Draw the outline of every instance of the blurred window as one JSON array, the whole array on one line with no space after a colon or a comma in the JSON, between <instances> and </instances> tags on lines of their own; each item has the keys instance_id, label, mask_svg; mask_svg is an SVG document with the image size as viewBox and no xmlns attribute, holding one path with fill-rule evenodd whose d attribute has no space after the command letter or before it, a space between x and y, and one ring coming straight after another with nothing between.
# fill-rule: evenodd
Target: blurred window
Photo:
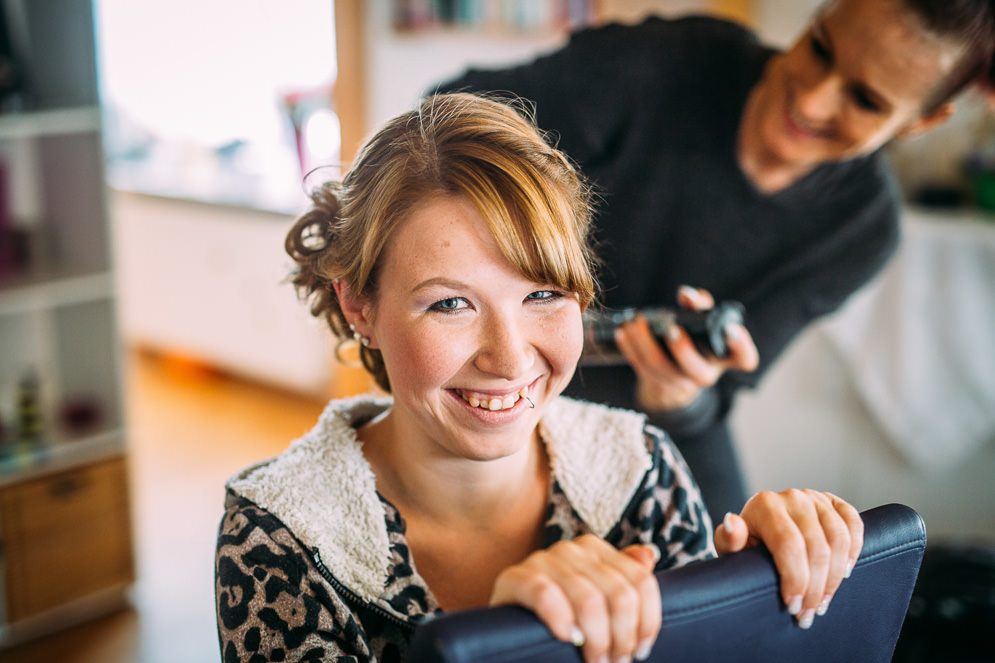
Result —
<instances>
[{"instance_id":1,"label":"blurred window","mask_svg":"<svg viewBox=\"0 0 995 663\"><path fill-rule=\"evenodd\" d=\"M331 91L336 71L332 0L97 0L96 9L101 93L109 179L112 186L163 195L295 212L303 198L302 173L320 164L338 164L340 136Z\"/></svg>"}]
</instances>

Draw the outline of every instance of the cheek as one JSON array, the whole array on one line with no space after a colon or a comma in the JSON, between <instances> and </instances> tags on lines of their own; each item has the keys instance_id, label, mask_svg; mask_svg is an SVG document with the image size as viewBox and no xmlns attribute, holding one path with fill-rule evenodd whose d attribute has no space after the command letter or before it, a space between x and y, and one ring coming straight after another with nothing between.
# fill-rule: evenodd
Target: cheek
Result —
<instances>
[{"instance_id":1,"label":"cheek","mask_svg":"<svg viewBox=\"0 0 995 663\"><path fill-rule=\"evenodd\" d=\"M556 372L572 374L580 357L583 346L583 332L579 314L575 316L569 316L562 321L543 330L543 338L548 341L544 344L544 352Z\"/></svg>"},{"instance_id":2,"label":"cheek","mask_svg":"<svg viewBox=\"0 0 995 663\"><path fill-rule=\"evenodd\" d=\"M389 377L394 391L411 387L418 389L417 385L430 388L443 383L457 371L463 360L460 351L460 345L452 334L440 334L426 326L395 324L391 327L385 327L393 330L385 337L390 340L381 348ZM386 325L390 325L392 321L385 321Z\"/></svg>"},{"instance_id":3,"label":"cheek","mask_svg":"<svg viewBox=\"0 0 995 663\"><path fill-rule=\"evenodd\" d=\"M847 156L855 156L871 152L890 140L896 130L897 122L892 119L884 119L860 113L852 113L842 125L840 132L847 148Z\"/></svg>"}]
</instances>

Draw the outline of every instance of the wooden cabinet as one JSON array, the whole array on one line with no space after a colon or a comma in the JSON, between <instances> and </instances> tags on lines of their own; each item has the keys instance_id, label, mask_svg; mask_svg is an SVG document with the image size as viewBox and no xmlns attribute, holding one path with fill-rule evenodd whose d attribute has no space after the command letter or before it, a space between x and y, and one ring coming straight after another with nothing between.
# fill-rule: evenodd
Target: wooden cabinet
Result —
<instances>
[{"instance_id":1,"label":"wooden cabinet","mask_svg":"<svg viewBox=\"0 0 995 663\"><path fill-rule=\"evenodd\" d=\"M113 589L126 587L134 581L133 549L125 462L122 456L36 478L0 488L0 539L2 543L7 620L14 623L37 616L71 603Z\"/></svg>"}]
</instances>

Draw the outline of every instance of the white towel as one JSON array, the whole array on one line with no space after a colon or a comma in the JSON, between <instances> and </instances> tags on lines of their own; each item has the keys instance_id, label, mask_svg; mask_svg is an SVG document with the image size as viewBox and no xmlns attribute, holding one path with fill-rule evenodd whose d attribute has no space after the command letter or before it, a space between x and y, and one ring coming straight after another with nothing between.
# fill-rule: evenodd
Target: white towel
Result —
<instances>
[{"instance_id":1,"label":"white towel","mask_svg":"<svg viewBox=\"0 0 995 663\"><path fill-rule=\"evenodd\" d=\"M966 461L974 451L995 439L995 224L954 214L940 217L936 214L907 209L903 223L903 238L895 258L876 279L859 291L840 310L821 325L840 355L849 375L872 416L911 464L925 470L946 470Z\"/></svg>"}]
</instances>

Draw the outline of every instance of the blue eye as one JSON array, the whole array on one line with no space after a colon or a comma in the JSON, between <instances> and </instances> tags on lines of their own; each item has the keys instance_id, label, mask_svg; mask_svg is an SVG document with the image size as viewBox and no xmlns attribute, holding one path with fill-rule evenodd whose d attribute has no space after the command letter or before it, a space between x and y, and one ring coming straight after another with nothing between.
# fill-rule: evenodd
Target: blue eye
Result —
<instances>
[{"instance_id":1,"label":"blue eye","mask_svg":"<svg viewBox=\"0 0 995 663\"><path fill-rule=\"evenodd\" d=\"M541 290L530 293L526 298L527 300L540 301L546 301L556 299L562 296L562 294L558 292L550 290Z\"/></svg>"},{"instance_id":2,"label":"blue eye","mask_svg":"<svg viewBox=\"0 0 995 663\"><path fill-rule=\"evenodd\" d=\"M455 312L467 307L466 301L460 297L450 297L438 301L431 305L430 310L445 312Z\"/></svg>"}]
</instances>

